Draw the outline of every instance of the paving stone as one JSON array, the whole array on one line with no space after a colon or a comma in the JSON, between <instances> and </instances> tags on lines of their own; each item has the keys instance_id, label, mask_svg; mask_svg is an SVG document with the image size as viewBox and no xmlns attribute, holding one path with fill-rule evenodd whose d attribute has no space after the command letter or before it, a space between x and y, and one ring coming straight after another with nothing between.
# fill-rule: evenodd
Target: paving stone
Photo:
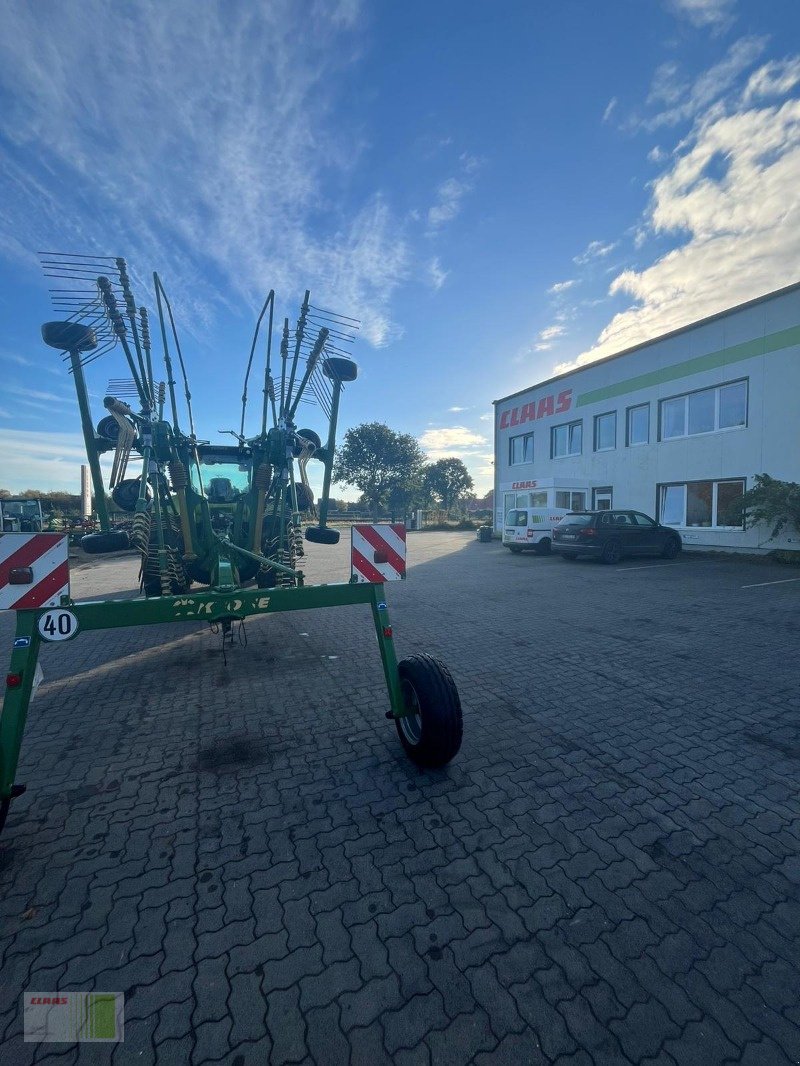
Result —
<instances>
[{"instance_id":1,"label":"paving stone","mask_svg":"<svg viewBox=\"0 0 800 1066\"><path fill-rule=\"evenodd\" d=\"M110 1053L111 1063L270 1062L376 1064L515 1063L778 1064L800 1058L796 997L800 952L800 801L778 744L794 743L796 611L785 590L737 609L740 585L785 576L769 562L687 556L668 569L636 570L610 586L606 567L563 567L558 559L513 558L497 544L479 546L470 534L410 534L410 581L387 588L401 652L433 651L448 662L459 684L465 716L464 749L448 769L425 772L406 760L384 715L386 699L371 623L361 608L270 616L249 622L250 644L227 669L199 624L113 631L44 650L46 676L28 723L19 770L29 790L12 812L0 844L0 1033L9 1062L76 1062L74 1049L34 1051L20 1040L19 989L98 987L125 990L129 1007L125 1044ZM136 583L136 560L126 557L74 572L77 594L97 596ZM233 738L266 757L209 771L197 759ZM533 580L552 610L516 614L511 638L507 610L523 582ZM310 580L327 579L336 564L347 577L347 544L305 558ZM86 719L96 711L104 724L86 744ZM0 614L0 641L10 639L12 618ZM533 650L548 671L522 669ZM598 596L610 618L597 623ZM154 670L164 691L152 692Z\"/></svg>"},{"instance_id":2,"label":"paving stone","mask_svg":"<svg viewBox=\"0 0 800 1066\"><path fill-rule=\"evenodd\" d=\"M442 998L437 990L412 996L399 1010L385 1014L382 1020L385 1037L385 1047L391 1056L402 1048L415 1048L431 1030L437 1028L447 1019Z\"/></svg>"}]
</instances>

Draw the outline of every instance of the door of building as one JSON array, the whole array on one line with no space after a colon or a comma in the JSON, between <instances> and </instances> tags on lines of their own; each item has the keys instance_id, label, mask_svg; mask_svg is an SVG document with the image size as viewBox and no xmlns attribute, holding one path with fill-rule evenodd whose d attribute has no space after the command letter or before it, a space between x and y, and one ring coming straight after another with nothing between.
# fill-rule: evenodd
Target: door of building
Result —
<instances>
[{"instance_id":1,"label":"door of building","mask_svg":"<svg viewBox=\"0 0 800 1066\"><path fill-rule=\"evenodd\" d=\"M605 487L593 489L593 510L610 510L612 507L612 487Z\"/></svg>"}]
</instances>

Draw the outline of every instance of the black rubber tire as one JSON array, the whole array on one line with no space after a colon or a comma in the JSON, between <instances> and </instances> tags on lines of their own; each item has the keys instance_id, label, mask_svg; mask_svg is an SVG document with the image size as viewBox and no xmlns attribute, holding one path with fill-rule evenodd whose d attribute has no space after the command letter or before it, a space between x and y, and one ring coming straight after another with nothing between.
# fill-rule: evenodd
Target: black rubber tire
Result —
<instances>
[{"instance_id":1,"label":"black rubber tire","mask_svg":"<svg viewBox=\"0 0 800 1066\"><path fill-rule=\"evenodd\" d=\"M260 570L256 575L256 581L257 587L262 589L267 588L267 589L276 587L277 583L277 573L273 568L265 571Z\"/></svg>"},{"instance_id":2,"label":"black rubber tire","mask_svg":"<svg viewBox=\"0 0 800 1066\"><path fill-rule=\"evenodd\" d=\"M509 551L514 554L518 554L523 551L522 547L518 546L510 545L506 545Z\"/></svg>"},{"instance_id":3,"label":"black rubber tire","mask_svg":"<svg viewBox=\"0 0 800 1066\"><path fill-rule=\"evenodd\" d=\"M551 542L549 538L544 538L535 545L535 550L536 554L544 556L545 555L549 555L551 551Z\"/></svg>"},{"instance_id":4,"label":"black rubber tire","mask_svg":"<svg viewBox=\"0 0 800 1066\"><path fill-rule=\"evenodd\" d=\"M0 833L2 833L9 812L10 804L10 798L4 798L0 803Z\"/></svg>"},{"instance_id":5,"label":"black rubber tire","mask_svg":"<svg viewBox=\"0 0 800 1066\"><path fill-rule=\"evenodd\" d=\"M321 446L321 441L319 436L315 431L307 429L302 429L297 431L298 435L299 436L309 441L313 444L315 453ZM298 447L293 449L293 453L297 458L301 453L301 449Z\"/></svg>"},{"instance_id":6,"label":"black rubber tire","mask_svg":"<svg viewBox=\"0 0 800 1066\"><path fill-rule=\"evenodd\" d=\"M681 542L675 537L670 537L666 542L661 554L662 558L670 560L675 559L681 551Z\"/></svg>"},{"instance_id":7,"label":"black rubber tire","mask_svg":"<svg viewBox=\"0 0 800 1066\"><path fill-rule=\"evenodd\" d=\"M142 581L142 588L147 598L157 597L161 597L161 589L160 578L145 577Z\"/></svg>"},{"instance_id":8,"label":"black rubber tire","mask_svg":"<svg viewBox=\"0 0 800 1066\"><path fill-rule=\"evenodd\" d=\"M126 479L118 483L112 491L112 498L115 504L121 509L129 513L134 513L139 496L141 483L141 478L136 478L132 479ZM152 493L148 484L146 491L146 498L150 500Z\"/></svg>"},{"instance_id":9,"label":"black rubber tire","mask_svg":"<svg viewBox=\"0 0 800 1066\"><path fill-rule=\"evenodd\" d=\"M80 548L89 554L103 554L130 549L130 541L128 533L123 530L113 530L111 531L84 535L80 541Z\"/></svg>"},{"instance_id":10,"label":"black rubber tire","mask_svg":"<svg viewBox=\"0 0 800 1066\"><path fill-rule=\"evenodd\" d=\"M314 499L313 492L301 483L296 485L296 489L297 503L299 512L305 512L310 511L314 504ZM287 487L287 506L291 509L292 502L291 489Z\"/></svg>"},{"instance_id":11,"label":"black rubber tire","mask_svg":"<svg viewBox=\"0 0 800 1066\"><path fill-rule=\"evenodd\" d=\"M116 443L119 437L120 430L120 426L113 415L107 415L98 422L96 429L96 433L104 440L111 442Z\"/></svg>"},{"instance_id":12,"label":"black rubber tire","mask_svg":"<svg viewBox=\"0 0 800 1066\"><path fill-rule=\"evenodd\" d=\"M427 767L441 767L450 762L460 749L463 735L463 720L459 694L449 670L441 661L427 654L418 654L402 660L398 668L402 692L407 705L418 707L418 714L394 720L398 735L407 755L419 765Z\"/></svg>"},{"instance_id":13,"label":"black rubber tire","mask_svg":"<svg viewBox=\"0 0 800 1066\"><path fill-rule=\"evenodd\" d=\"M327 527L312 527L305 528L305 539L312 543L331 545L337 544L340 539L340 534L338 530L334 530Z\"/></svg>"},{"instance_id":14,"label":"black rubber tire","mask_svg":"<svg viewBox=\"0 0 800 1066\"><path fill-rule=\"evenodd\" d=\"M607 565L616 565L622 558L622 546L618 539L610 539L603 547L601 557L601 561Z\"/></svg>"}]
</instances>

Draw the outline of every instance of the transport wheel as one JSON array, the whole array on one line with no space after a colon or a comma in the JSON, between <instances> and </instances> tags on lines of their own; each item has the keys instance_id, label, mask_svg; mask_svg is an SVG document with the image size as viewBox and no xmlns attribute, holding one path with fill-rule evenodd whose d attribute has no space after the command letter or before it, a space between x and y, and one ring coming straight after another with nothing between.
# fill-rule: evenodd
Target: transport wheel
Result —
<instances>
[{"instance_id":1,"label":"transport wheel","mask_svg":"<svg viewBox=\"0 0 800 1066\"><path fill-rule=\"evenodd\" d=\"M664 559L675 559L680 552L681 548L680 542L674 537L670 537L665 544L661 554Z\"/></svg>"},{"instance_id":2,"label":"transport wheel","mask_svg":"<svg viewBox=\"0 0 800 1066\"><path fill-rule=\"evenodd\" d=\"M544 538L535 546L535 550L538 555L546 555L550 554L551 548L551 542L549 538Z\"/></svg>"},{"instance_id":3,"label":"transport wheel","mask_svg":"<svg viewBox=\"0 0 800 1066\"><path fill-rule=\"evenodd\" d=\"M522 552L522 548L518 546L507 545L509 551L515 554L518 554Z\"/></svg>"},{"instance_id":4,"label":"transport wheel","mask_svg":"<svg viewBox=\"0 0 800 1066\"><path fill-rule=\"evenodd\" d=\"M123 530L112 530L112 531L86 535L81 538L80 543L82 550L90 554L101 554L130 549L130 542L128 533Z\"/></svg>"},{"instance_id":5,"label":"transport wheel","mask_svg":"<svg viewBox=\"0 0 800 1066\"><path fill-rule=\"evenodd\" d=\"M314 500L313 493L301 483L296 485L296 491L298 510L301 512L309 511L314 505ZM287 487L287 504L291 507L291 490Z\"/></svg>"},{"instance_id":6,"label":"transport wheel","mask_svg":"<svg viewBox=\"0 0 800 1066\"><path fill-rule=\"evenodd\" d=\"M603 548L601 558L602 562L609 565L613 565L619 562L622 556L622 549L619 541L612 539L607 542Z\"/></svg>"},{"instance_id":7,"label":"transport wheel","mask_svg":"<svg viewBox=\"0 0 800 1066\"><path fill-rule=\"evenodd\" d=\"M5 825L10 806L10 798L7 797L0 802L0 832L1 834Z\"/></svg>"},{"instance_id":8,"label":"transport wheel","mask_svg":"<svg viewBox=\"0 0 800 1066\"><path fill-rule=\"evenodd\" d=\"M334 530L327 527L314 527L313 526L305 528L305 539L310 542L314 543L331 545L339 543L340 535L339 530Z\"/></svg>"},{"instance_id":9,"label":"transport wheel","mask_svg":"<svg viewBox=\"0 0 800 1066\"><path fill-rule=\"evenodd\" d=\"M407 754L417 764L428 767L441 767L448 763L460 749L463 732L462 711L458 692L449 670L441 661L427 654L419 654L400 661L398 669L404 702L413 713L395 720L398 735Z\"/></svg>"},{"instance_id":10,"label":"transport wheel","mask_svg":"<svg viewBox=\"0 0 800 1066\"><path fill-rule=\"evenodd\" d=\"M274 588L277 584L277 574L275 570L271 569L265 571L259 570L256 576L256 583L258 588Z\"/></svg>"}]
</instances>

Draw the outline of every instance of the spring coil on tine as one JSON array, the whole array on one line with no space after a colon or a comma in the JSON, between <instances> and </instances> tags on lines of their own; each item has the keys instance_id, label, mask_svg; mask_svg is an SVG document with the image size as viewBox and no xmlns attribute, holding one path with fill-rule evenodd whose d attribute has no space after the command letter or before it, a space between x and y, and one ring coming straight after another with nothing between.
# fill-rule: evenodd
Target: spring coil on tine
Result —
<instances>
[{"instance_id":1,"label":"spring coil on tine","mask_svg":"<svg viewBox=\"0 0 800 1066\"><path fill-rule=\"evenodd\" d=\"M184 464L176 459L168 463L168 469L173 489L176 490L185 489L188 485L188 473Z\"/></svg>"},{"instance_id":2,"label":"spring coil on tine","mask_svg":"<svg viewBox=\"0 0 800 1066\"><path fill-rule=\"evenodd\" d=\"M254 487L260 491L264 491L268 490L272 479L272 466L268 463L262 463L256 469L253 479Z\"/></svg>"},{"instance_id":3,"label":"spring coil on tine","mask_svg":"<svg viewBox=\"0 0 800 1066\"><path fill-rule=\"evenodd\" d=\"M289 536L293 554L297 557L304 557L304 547L303 534L301 526L293 523L290 527Z\"/></svg>"},{"instance_id":4,"label":"spring coil on tine","mask_svg":"<svg viewBox=\"0 0 800 1066\"><path fill-rule=\"evenodd\" d=\"M291 548L289 549L282 549L279 553L279 562L288 567L294 569L295 562ZM292 588L295 584L295 580L293 576L282 571L278 577L278 586L284 588Z\"/></svg>"},{"instance_id":5,"label":"spring coil on tine","mask_svg":"<svg viewBox=\"0 0 800 1066\"><path fill-rule=\"evenodd\" d=\"M151 516L149 512L138 512L134 514L132 523L131 542L138 550L144 554L148 552L150 540L151 524Z\"/></svg>"}]
</instances>

